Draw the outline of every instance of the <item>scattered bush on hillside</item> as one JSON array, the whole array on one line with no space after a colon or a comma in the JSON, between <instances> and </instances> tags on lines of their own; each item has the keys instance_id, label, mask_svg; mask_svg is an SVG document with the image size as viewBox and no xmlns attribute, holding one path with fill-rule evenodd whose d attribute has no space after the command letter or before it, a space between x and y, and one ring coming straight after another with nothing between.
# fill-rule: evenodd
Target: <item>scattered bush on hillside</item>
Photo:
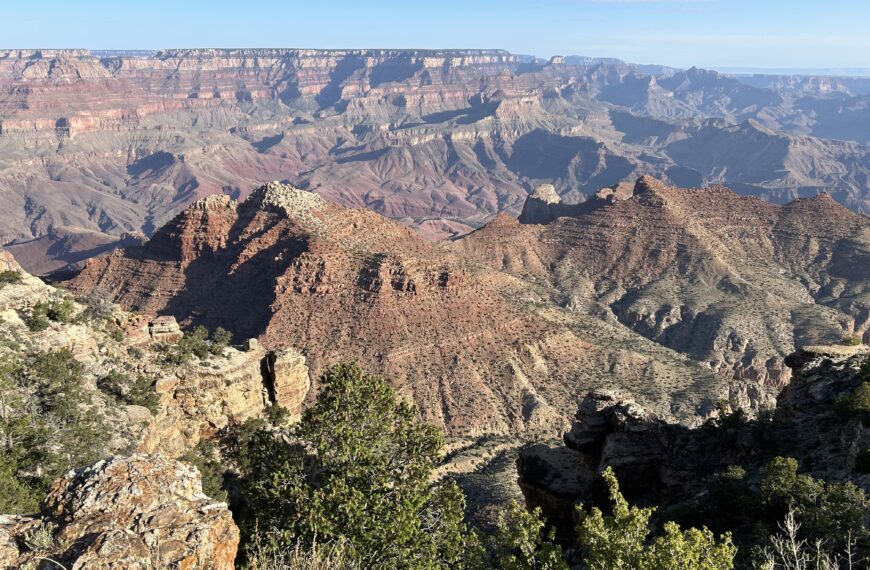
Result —
<instances>
[{"instance_id":1,"label":"scattered bush on hillside","mask_svg":"<svg viewBox=\"0 0 870 570\"><path fill-rule=\"evenodd\" d=\"M24 321L30 331L35 332L40 332L48 329L51 323L46 314L45 304L39 303L33 307L30 314L24 318Z\"/></svg>"},{"instance_id":2,"label":"scattered bush on hillside","mask_svg":"<svg viewBox=\"0 0 870 570\"><path fill-rule=\"evenodd\" d=\"M837 403L837 408L842 412L863 419L865 422L870 421L870 381L865 381L848 396L840 398Z\"/></svg>"},{"instance_id":3,"label":"scattered bush on hillside","mask_svg":"<svg viewBox=\"0 0 870 570\"><path fill-rule=\"evenodd\" d=\"M216 329L210 335L208 329L203 326L197 326L191 331L187 333L176 343L168 347L166 358L168 362L175 364L181 364L193 358L205 359L212 355L220 355L229 344L232 337L231 333L220 327Z\"/></svg>"},{"instance_id":4,"label":"scattered bush on hillside","mask_svg":"<svg viewBox=\"0 0 870 570\"><path fill-rule=\"evenodd\" d=\"M86 306L76 319L79 322L89 322L96 323L108 321L113 317L114 313L112 304L104 298L95 294L93 294L78 300Z\"/></svg>"},{"instance_id":5,"label":"scattered bush on hillside","mask_svg":"<svg viewBox=\"0 0 870 570\"><path fill-rule=\"evenodd\" d=\"M222 327L218 327L211 333L211 342L210 351L214 354L218 354L232 342L232 334Z\"/></svg>"},{"instance_id":6,"label":"scattered bush on hillside","mask_svg":"<svg viewBox=\"0 0 870 570\"><path fill-rule=\"evenodd\" d=\"M729 401L725 399L718 401L716 406L717 414L706 421L704 425L705 428L718 431L723 434L728 434L728 432L738 428L745 424L749 420L745 413L741 408L733 409Z\"/></svg>"},{"instance_id":7,"label":"scattered bush on hillside","mask_svg":"<svg viewBox=\"0 0 870 570\"><path fill-rule=\"evenodd\" d=\"M23 389L16 381L16 377L19 373L17 367L4 363L0 368L0 512L5 513L36 512L41 496L37 478L28 470L40 461L48 435L48 428L28 403Z\"/></svg>"},{"instance_id":8,"label":"scattered bush on hillside","mask_svg":"<svg viewBox=\"0 0 870 570\"><path fill-rule=\"evenodd\" d=\"M732 465L715 476L709 487L706 499L707 507L701 518L715 517L717 523L717 528L731 528L748 519L755 518L757 509L757 499L749 484L747 471L742 466Z\"/></svg>"},{"instance_id":9,"label":"scattered bush on hillside","mask_svg":"<svg viewBox=\"0 0 870 570\"><path fill-rule=\"evenodd\" d=\"M862 538L867 534L866 522L870 514L870 505L864 491L851 483L828 483L805 474L797 474L797 461L792 458L776 457L763 469L760 485L760 503L765 508L766 521L782 521L790 511L800 520L804 528L805 538L811 541L822 540L835 549L844 548L847 537Z\"/></svg>"},{"instance_id":10,"label":"scattered bush on hillside","mask_svg":"<svg viewBox=\"0 0 870 570\"><path fill-rule=\"evenodd\" d=\"M202 481L203 492L213 499L226 502L228 497L225 487L225 476L226 468L221 461L217 448L213 442L202 440L192 449L179 458L179 460L189 463L199 470Z\"/></svg>"},{"instance_id":11,"label":"scattered bush on hillside","mask_svg":"<svg viewBox=\"0 0 870 570\"><path fill-rule=\"evenodd\" d=\"M485 550L478 549L477 560L469 566L483 568L502 568L514 570L567 570L568 568L562 549L555 541L555 528L547 529L539 508L529 511L513 500L505 512L501 513L493 535L484 538L481 542L487 546Z\"/></svg>"},{"instance_id":12,"label":"scattered bush on hillside","mask_svg":"<svg viewBox=\"0 0 870 570\"><path fill-rule=\"evenodd\" d=\"M90 399L84 388L83 367L68 350L34 353L21 363L6 363L0 366L0 512L29 512L35 510L47 487L54 479L74 467L93 463L100 457L105 436L100 418L89 410Z\"/></svg>"},{"instance_id":13,"label":"scattered bush on hillside","mask_svg":"<svg viewBox=\"0 0 870 570\"><path fill-rule=\"evenodd\" d=\"M75 304L69 299L54 299L47 302L38 302L32 308L29 316L25 318L25 322L30 330L36 332L45 330L49 327L51 322L66 323L72 322L75 309Z\"/></svg>"},{"instance_id":14,"label":"scattered bush on hillside","mask_svg":"<svg viewBox=\"0 0 870 570\"><path fill-rule=\"evenodd\" d=\"M154 382L150 377L140 374L134 382L127 375L117 370L112 370L105 376L96 381L98 389L111 396L120 403L127 405L135 405L145 407L153 414L157 412L159 405L159 397L154 388Z\"/></svg>"},{"instance_id":15,"label":"scattered bush on hillside","mask_svg":"<svg viewBox=\"0 0 870 570\"><path fill-rule=\"evenodd\" d=\"M68 323L72 321L72 317L75 311L75 305L71 299L63 299L61 300L54 300L46 304L45 312L47 317L52 321L62 323Z\"/></svg>"},{"instance_id":16,"label":"scattered bush on hillside","mask_svg":"<svg viewBox=\"0 0 870 570\"><path fill-rule=\"evenodd\" d=\"M599 508L593 508L587 514L581 506L577 508L580 521L577 530L584 553L584 562L587 570L670 570L678 568L685 570L725 570L733 568L736 550L729 533L717 538L707 528L682 530L675 522L664 523L664 534L651 540L649 521L656 509L631 507L619 491L618 481L612 469L608 467L603 474L612 504L612 515L605 516Z\"/></svg>"},{"instance_id":17,"label":"scattered bush on hillside","mask_svg":"<svg viewBox=\"0 0 870 570\"><path fill-rule=\"evenodd\" d=\"M10 270L6 270L4 271L0 271L0 290L7 285L20 283L22 280L22 275L18 271Z\"/></svg>"},{"instance_id":18,"label":"scattered bush on hillside","mask_svg":"<svg viewBox=\"0 0 870 570\"><path fill-rule=\"evenodd\" d=\"M841 340L841 344L849 346L857 346L861 344L861 338L856 334L845 334Z\"/></svg>"}]
</instances>

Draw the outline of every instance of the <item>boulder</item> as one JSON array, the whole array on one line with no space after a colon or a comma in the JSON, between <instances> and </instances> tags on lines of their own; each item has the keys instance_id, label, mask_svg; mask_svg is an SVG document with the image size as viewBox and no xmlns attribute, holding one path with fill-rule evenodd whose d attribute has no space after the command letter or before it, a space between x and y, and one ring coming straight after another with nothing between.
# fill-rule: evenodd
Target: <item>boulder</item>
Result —
<instances>
[{"instance_id":1,"label":"boulder","mask_svg":"<svg viewBox=\"0 0 870 570\"><path fill-rule=\"evenodd\" d=\"M165 315L156 317L149 322L148 327L149 334L152 340L156 342L167 343L174 343L178 341L183 337L183 333L174 316Z\"/></svg>"},{"instance_id":2,"label":"boulder","mask_svg":"<svg viewBox=\"0 0 870 570\"><path fill-rule=\"evenodd\" d=\"M49 558L62 563L71 570L97 570L110 569L141 570L171 568L224 570L233 568L240 535L226 504L215 502L203 494L200 474L192 466L157 455L138 454L128 457L113 457L68 474L53 484L37 517L0 517L0 562L8 567L19 567ZM27 532L39 526L53 530L53 546L46 546L37 553L19 545L27 543Z\"/></svg>"}]
</instances>

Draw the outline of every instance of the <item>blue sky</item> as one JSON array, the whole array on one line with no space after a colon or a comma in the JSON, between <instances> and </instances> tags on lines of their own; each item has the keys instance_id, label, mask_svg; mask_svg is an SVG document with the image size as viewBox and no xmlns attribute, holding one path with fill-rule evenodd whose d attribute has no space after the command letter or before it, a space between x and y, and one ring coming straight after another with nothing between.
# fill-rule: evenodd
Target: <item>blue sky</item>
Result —
<instances>
[{"instance_id":1,"label":"blue sky","mask_svg":"<svg viewBox=\"0 0 870 570\"><path fill-rule=\"evenodd\" d=\"M305 1L250 0L172 1L41 0L4 2L0 48L35 47L77 47L112 49L157 49L167 47L422 47L495 47L542 56L569 54L618 57L632 62L722 68L870 68L870 0L453 0Z\"/></svg>"}]
</instances>

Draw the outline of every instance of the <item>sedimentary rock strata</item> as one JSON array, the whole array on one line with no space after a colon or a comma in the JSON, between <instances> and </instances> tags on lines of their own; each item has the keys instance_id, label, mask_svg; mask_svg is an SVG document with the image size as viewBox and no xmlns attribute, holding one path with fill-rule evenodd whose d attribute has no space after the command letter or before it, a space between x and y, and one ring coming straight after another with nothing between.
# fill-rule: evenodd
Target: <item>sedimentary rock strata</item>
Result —
<instances>
[{"instance_id":1,"label":"sedimentary rock strata","mask_svg":"<svg viewBox=\"0 0 870 570\"><path fill-rule=\"evenodd\" d=\"M629 193L624 186L569 210L552 221L533 218L522 224L504 217L455 244L476 259L522 279L551 286L551 301L581 312L615 320L641 334L704 363L726 376L754 381L758 393L731 393L745 407L750 401L763 402L765 390L771 399L788 380L791 372L782 360L799 345L839 341L845 333L870 339L868 272L870 261L870 224L866 216L850 212L825 195L780 206L749 197L742 197L725 188L681 189L644 176ZM552 196L546 203L549 212L556 212L562 203ZM544 202L534 194L529 200L539 208Z\"/></svg>"},{"instance_id":2,"label":"sedimentary rock strata","mask_svg":"<svg viewBox=\"0 0 870 570\"><path fill-rule=\"evenodd\" d=\"M263 186L242 203L214 197L196 203L155 234L148 244L94 260L66 286L78 292L106 294L128 308L175 314L182 322L221 326L244 337L257 337L270 349L292 344L304 350L314 377L333 362L355 360L385 375L431 419L455 433L557 433L579 397L594 386L634 386L635 395L665 417L697 423L721 397L752 413L773 399L790 375L782 360L798 343L839 340L846 332L866 333L866 279L852 260L866 256L867 219L823 197L779 207L720 188L684 190L644 177L630 190L621 186L577 208L549 211L551 219L522 224L503 215L463 240L441 245L429 244L404 227L369 211L343 208L314 194L276 183ZM550 188L529 199L555 208L561 203ZM814 243L815 255L808 259L802 248ZM471 402L490 401L484 409Z\"/></svg>"},{"instance_id":3,"label":"sedimentary rock strata","mask_svg":"<svg viewBox=\"0 0 870 570\"><path fill-rule=\"evenodd\" d=\"M859 211L868 211L866 180L870 163L865 134L854 128L850 118L864 116L866 95L853 83L846 102L829 99L825 93L751 86L713 72L627 65L618 61L568 58L543 62L497 50L169 50L148 56L56 50L9 50L0 55L0 188L7 206L0 215L0 244L13 244L29 271L50 272L117 246L125 233L151 234L188 205L209 194L224 194L241 200L266 180L286 180L348 206L364 206L404 222L430 238L455 237L476 228L502 210L518 215L530 190L547 182L572 204L592 196L602 187L650 173L684 187L723 182L739 191L780 203L829 191L841 203Z\"/></svg>"}]
</instances>

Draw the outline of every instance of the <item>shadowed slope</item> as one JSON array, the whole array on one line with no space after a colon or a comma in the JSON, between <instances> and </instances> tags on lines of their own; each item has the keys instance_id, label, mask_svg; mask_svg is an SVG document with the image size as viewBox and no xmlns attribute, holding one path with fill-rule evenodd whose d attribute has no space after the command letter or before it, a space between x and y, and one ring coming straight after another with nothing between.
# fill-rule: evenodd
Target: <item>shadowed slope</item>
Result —
<instances>
[{"instance_id":1,"label":"shadowed slope","mask_svg":"<svg viewBox=\"0 0 870 570\"><path fill-rule=\"evenodd\" d=\"M314 376L338 360L356 360L368 368L379 371L419 405L424 417L447 427L453 433L558 433L579 396L591 387L617 383L630 388L666 416L695 423L729 387L714 374L618 325L575 314L550 303L536 286L468 259L448 247L428 243L404 226L366 210L344 208L292 187L269 183L240 204L217 196L196 203L155 235L147 245L95 259L67 286L79 292L98 291L129 307L172 313L186 322L225 327L243 336L258 335L267 346L293 345L304 349Z\"/></svg>"}]
</instances>

